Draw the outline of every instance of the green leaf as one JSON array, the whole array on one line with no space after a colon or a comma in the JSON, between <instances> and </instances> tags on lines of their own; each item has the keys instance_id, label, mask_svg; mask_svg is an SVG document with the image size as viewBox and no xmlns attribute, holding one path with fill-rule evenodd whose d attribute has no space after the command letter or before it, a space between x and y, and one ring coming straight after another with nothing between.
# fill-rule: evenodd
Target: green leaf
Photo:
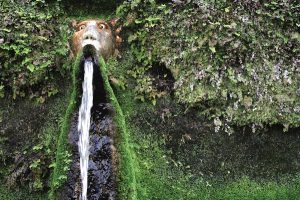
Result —
<instances>
[{"instance_id":1,"label":"green leaf","mask_svg":"<svg viewBox=\"0 0 300 200\"><path fill-rule=\"evenodd\" d=\"M144 20L135 19L135 23L137 24L141 24L143 21Z\"/></svg>"},{"instance_id":2,"label":"green leaf","mask_svg":"<svg viewBox=\"0 0 300 200\"><path fill-rule=\"evenodd\" d=\"M0 98L3 98L5 96L4 93L5 95L4 90L4 85L0 85Z\"/></svg>"},{"instance_id":3,"label":"green leaf","mask_svg":"<svg viewBox=\"0 0 300 200\"><path fill-rule=\"evenodd\" d=\"M35 70L35 66L32 64L31 64L27 66L27 68L30 72L34 72Z\"/></svg>"},{"instance_id":4,"label":"green leaf","mask_svg":"<svg viewBox=\"0 0 300 200\"><path fill-rule=\"evenodd\" d=\"M55 168L56 167L56 163L54 162L50 164L49 167L50 168Z\"/></svg>"},{"instance_id":5,"label":"green leaf","mask_svg":"<svg viewBox=\"0 0 300 200\"><path fill-rule=\"evenodd\" d=\"M156 99L153 99L152 102L152 103L155 107L156 103Z\"/></svg>"},{"instance_id":6,"label":"green leaf","mask_svg":"<svg viewBox=\"0 0 300 200\"><path fill-rule=\"evenodd\" d=\"M37 151L43 149L43 146L39 144L39 145L34 146L33 149L35 151Z\"/></svg>"},{"instance_id":7,"label":"green leaf","mask_svg":"<svg viewBox=\"0 0 300 200\"><path fill-rule=\"evenodd\" d=\"M12 31L10 29L2 28L4 29L0 29L0 31L2 31L10 33Z\"/></svg>"},{"instance_id":8,"label":"green leaf","mask_svg":"<svg viewBox=\"0 0 300 200\"><path fill-rule=\"evenodd\" d=\"M43 41L49 41L49 39L45 37L41 36L36 36L37 39Z\"/></svg>"},{"instance_id":9,"label":"green leaf","mask_svg":"<svg viewBox=\"0 0 300 200\"><path fill-rule=\"evenodd\" d=\"M211 46L213 47L209 47L209 49L213 52L211 53L216 53L216 51L215 47Z\"/></svg>"},{"instance_id":10,"label":"green leaf","mask_svg":"<svg viewBox=\"0 0 300 200\"><path fill-rule=\"evenodd\" d=\"M21 33L19 36L23 38L24 38L28 37L28 34L24 33Z\"/></svg>"},{"instance_id":11,"label":"green leaf","mask_svg":"<svg viewBox=\"0 0 300 200\"><path fill-rule=\"evenodd\" d=\"M160 17L149 17L145 19L150 22L155 21L157 21L161 19Z\"/></svg>"}]
</instances>

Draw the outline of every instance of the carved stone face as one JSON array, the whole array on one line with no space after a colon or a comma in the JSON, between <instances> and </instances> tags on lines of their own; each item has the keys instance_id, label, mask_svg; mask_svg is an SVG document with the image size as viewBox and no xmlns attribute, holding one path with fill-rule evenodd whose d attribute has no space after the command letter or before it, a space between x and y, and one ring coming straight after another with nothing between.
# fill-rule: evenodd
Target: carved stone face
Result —
<instances>
[{"instance_id":1,"label":"carved stone face","mask_svg":"<svg viewBox=\"0 0 300 200\"><path fill-rule=\"evenodd\" d=\"M111 21L110 24L102 20L86 20L79 23L75 21L72 22L72 26L74 27L75 31L72 38L72 52L75 57L81 50L85 51L86 48L93 46L95 50L96 56L102 56L106 61L110 56L114 55L116 46L121 42L121 38L120 38L113 33L111 28L115 25L116 21ZM117 29L118 34L121 31Z\"/></svg>"}]
</instances>

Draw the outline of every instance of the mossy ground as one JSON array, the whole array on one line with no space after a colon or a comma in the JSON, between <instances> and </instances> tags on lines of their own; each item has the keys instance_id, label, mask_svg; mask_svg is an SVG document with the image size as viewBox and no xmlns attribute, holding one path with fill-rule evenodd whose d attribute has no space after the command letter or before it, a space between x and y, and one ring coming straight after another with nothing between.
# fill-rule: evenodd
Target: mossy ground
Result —
<instances>
[{"instance_id":1,"label":"mossy ground","mask_svg":"<svg viewBox=\"0 0 300 200\"><path fill-rule=\"evenodd\" d=\"M126 121L129 133L131 144L134 150L135 160L134 165L136 176L137 199L207 199L211 200L216 199L260 199L299 199L299 195L300 179L295 171L293 175L275 170L286 164L284 160L278 162L271 157L270 163L265 166L269 168L269 175L264 177L263 171L266 169L260 169L260 164L265 158L256 159L254 164L249 161L244 163L246 165L250 163L251 166L245 166L257 173L256 177L244 171L239 173L243 169L233 167L237 175L227 179L226 173L216 176L208 173L208 171L222 171L218 169L207 169L201 172L203 169L199 161L202 156L196 149L204 145L208 146L205 150L208 158L204 162L208 161L212 163L219 162L212 154L216 147L211 146L213 141L209 141L209 136L203 137L206 141L198 140L188 144L181 141L181 145L186 147L190 146L186 152L180 148L172 149L166 135L169 129L174 129L171 125L165 126L165 130L162 129L164 123L162 119L157 119L153 111L160 112L159 105L155 106L145 103L141 103L134 100L134 94L128 91L120 90L116 90L118 99L126 117ZM242 152L231 152L233 160L231 164L243 165L244 159L239 158ZM236 141L226 146L220 144L219 151L229 151L225 148L235 148L239 143L238 139ZM280 150L275 148L273 154L278 154L279 160L281 155ZM297 153L297 146L291 150L285 150L290 153ZM281 141L271 141L275 146L280 145ZM155 123L155 120L162 123L161 127ZM203 128L203 134L211 135L213 131L208 134ZM185 124L184 117L177 116ZM195 166L191 166L194 160ZM297 129L293 134L297 134ZM259 155L252 154L254 157ZM180 126L179 123L174 126Z\"/></svg>"},{"instance_id":2,"label":"mossy ground","mask_svg":"<svg viewBox=\"0 0 300 200\"><path fill-rule=\"evenodd\" d=\"M29 193L29 192L25 190L21 190L15 191L16 190L11 190L3 186L0 186L0 199L3 200L43 200L47 199L47 198L46 194L35 194Z\"/></svg>"}]
</instances>

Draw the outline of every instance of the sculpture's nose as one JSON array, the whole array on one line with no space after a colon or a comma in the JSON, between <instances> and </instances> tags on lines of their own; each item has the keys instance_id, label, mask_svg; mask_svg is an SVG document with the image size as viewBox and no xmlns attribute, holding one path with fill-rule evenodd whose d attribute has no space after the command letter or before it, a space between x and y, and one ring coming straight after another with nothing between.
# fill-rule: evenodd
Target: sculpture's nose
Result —
<instances>
[{"instance_id":1,"label":"sculpture's nose","mask_svg":"<svg viewBox=\"0 0 300 200\"><path fill-rule=\"evenodd\" d=\"M98 52L100 48L100 44L99 31L98 33L96 23L92 22L89 24L88 24L82 36L82 46L84 49L89 51L89 47L92 46L93 46Z\"/></svg>"},{"instance_id":2,"label":"sculpture's nose","mask_svg":"<svg viewBox=\"0 0 300 200\"><path fill-rule=\"evenodd\" d=\"M96 26L92 25L91 25L87 26L87 27L84 34L83 35L83 40L97 40L98 36L98 32L97 31Z\"/></svg>"},{"instance_id":3,"label":"sculpture's nose","mask_svg":"<svg viewBox=\"0 0 300 200\"><path fill-rule=\"evenodd\" d=\"M84 34L83 39L85 40L89 40L87 39L92 40L97 40L97 39L93 33L94 32L86 32L86 34Z\"/></svg>"}]
</instances>

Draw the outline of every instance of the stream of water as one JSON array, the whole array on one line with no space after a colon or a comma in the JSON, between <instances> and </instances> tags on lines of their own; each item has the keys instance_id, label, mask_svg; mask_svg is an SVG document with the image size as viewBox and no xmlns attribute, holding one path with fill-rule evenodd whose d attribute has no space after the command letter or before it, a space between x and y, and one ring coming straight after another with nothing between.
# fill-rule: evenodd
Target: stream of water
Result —
<instances>
[{"instance_id":1,"label":"stream of water","mask_svg":"<svg viewBox=\"0 0 300 200\"><path fill-rule=\"evenodd\" d=\"M82 86L83 91L81 105L80 104L78 123L78 131L80 135L78 144L80 156L80 166L82 186L82 196L81 200L87 200L88 175L89 148L89 133L90 127L91 109L93 105L93 84L92 86L93 78L93 63L90 61L85 61L84 66L84 80Z\"/></svg>"}]
</instances>

